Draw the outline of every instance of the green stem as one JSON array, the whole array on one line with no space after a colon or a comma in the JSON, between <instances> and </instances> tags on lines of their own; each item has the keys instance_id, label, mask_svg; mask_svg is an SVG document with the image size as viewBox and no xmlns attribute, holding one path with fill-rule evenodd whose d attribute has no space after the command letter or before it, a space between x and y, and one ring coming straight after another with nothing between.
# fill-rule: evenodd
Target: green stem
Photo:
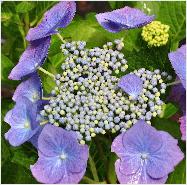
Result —
<instances>
[{"instance_id":1,"label":"green stem","mask_svg":"<svg viewBox=\"0 0 187 185\"><path fill-rule=\"evenodd\" d=\"M41 122L40 121L40 125L44 125L48 123L50 121L46 120Z\"/></svg>"},{"instance_id":2,"label":"green stem","mask_svg":"<svg viewBox=\"0 0 187 185\"><path fill-rule=\"evenodd\" d=\"M177 81L169 83L166 85L168 86L180 84L181 82L182 81L178 80Z\"/></svg>"},{"instance_id":3,"label":"green stem","mask_svg":"<svg viewBox=\"0 0 187 185\"><path fill-rule=\"evenodd\" d=\"M55 75L54 75L41 67L38 68L38 69L49 76L55 79Z\"/></svg>"},{"instance_id":4,"label":"green stem","mask_svg":"<svg viewBox=\"0 0 187 185\"><path fill-rule=\"evenodd\" d=\"M100 141L99 140L97 136L95 139L96 140L94 140L98 149L101 161L102 160L103 160L105 169L107 170L107 163L106 156L104 154L103 148Z\"/></svg>"},{"instance_id":5,"label":"green stem","mask_svg":"<svg viewBox=\"0 0 187 185\"><path fill-rule=\"evenodd\" d=\"M101 182L97 182L85 176L84 176L82 180L83 181L85 182L83 183L92 184L106 184L106 181Z\"/></svg>"},{"instance_id":6,"label":"green stem","mask_svg":"<svg viewBox=\"0 0 187 185\"><path fill-rule=\"evenodd\" d=\"M67 43L66 42L63 38L58 32L57 34L56 34L63 43Z\"/></svg>"},{"instance_id":7,"label":"green stem","mask_svg":"<svg viewBox=\"0 0 187 185\"><path fill-rule=\"evenodd\" d=\"M42 97L42 100L51 100L52 97Z\"/></svg>"},{"instance_id":8,"label":"green stem","mask_svg":"<svg viewBox=\"0 0 187 185\"><path fill-rule=\"evenodd\" d=\"M96 168L94 161L91 156L90 154L89 157L89 161L90 167L93 177L96 182L99 182L99 180Z\"/></svg>"},{"instance_id":9,"label":"green stem","mask_svg":"<svg viewBox=\"0 0 187 185\"><path fill-rule=\"evenodd\" d=\"M29 29L29 13L26 13L24 17L25 29L25 30L26 35Z\"/></svg>"}]
</instances>

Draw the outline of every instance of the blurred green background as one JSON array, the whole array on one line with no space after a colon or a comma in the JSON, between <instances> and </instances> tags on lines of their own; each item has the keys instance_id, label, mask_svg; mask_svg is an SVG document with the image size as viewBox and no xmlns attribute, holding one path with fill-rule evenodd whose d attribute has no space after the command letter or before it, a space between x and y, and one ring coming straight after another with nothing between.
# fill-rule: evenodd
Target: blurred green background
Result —
<instances>
[{"instance_id":1,"label":"blurred green background","mask_svg":"<svg viewBox=\"0 0 187 185\"><path fill-rule=\"evenodd\" d=\"M169 73L175 77L175 74L166 55L171 51L176 49L180 44L185 42L186 32L186 6L185 2L163 2L165 1L153 2L146 1L144 2L117 2L113 1L107 2L91 2L81 1L77 3L77 13L72 23L66 28L61 30L61 34L67 39L72 40L83 40L87 41L87 46L90 48L94 46L102 46L105 42L115 40L113 39L123 37L125 46L123 52L128 62L129 67L128 72L143 67L152 70L158 68ZM2 183L37 183L30 172L30 164L34 164L37 159L37 151L28 143L16 148L10 146L4 138L4 134L9 128L8 124L3 122L4 116L8 110L12 108L14 104L11 98L16 86L21 82L15 81L10 81L7 77L11 70L16 64L28 44L25 37L30 27L34 27L41 19L45 11L58 2L51 1L21 2L16 2L12 1L8 2L4 1L1 5L1 75L2 102L1 107L2 111L1 140L1 177ZM133 7L139 8L148 14L155 14L157 20L170 26L170 38L167 45L159 48L148 48L146 44L141 38L141 29L125 31L115 34L105 31L97 22L95 16L96 13L108 11L123 7L126 5ZM114 163L113 156L110 152L110 143L106 143L104 137L102 141L96 139L92 146L91 152L96 164L98 170L100 181L104 181L107 176L107 182L116 183L116 178L114 172ZM156 128L167 131L174 137L179 140L179 144L183 152L186 152L185 143L180 140L181 136L179 128L179 123L170 119L175 113L180 114L180 111L177 105L169 104L167 111L167 117L161 118L157 118L152 121ZM53 73L58 73L61 64L64 60L64 57L60 50L60 40L54 35L47 59L43 67ZM186 174L185 159L177 167L173 173L169 175L167 183L185 184ZM49 93L54 85L51 79L41 74L43 83L44 93ZM101 161L98 160L99 151L94 143L100 143L104 153L105 158ZM91 178L88 165L87 176ZM108 167L112 170L107 171ZM88 183L83 180L82 183ZM169 89L166 95L168 95Z\"/></svg>"}]
</instances>

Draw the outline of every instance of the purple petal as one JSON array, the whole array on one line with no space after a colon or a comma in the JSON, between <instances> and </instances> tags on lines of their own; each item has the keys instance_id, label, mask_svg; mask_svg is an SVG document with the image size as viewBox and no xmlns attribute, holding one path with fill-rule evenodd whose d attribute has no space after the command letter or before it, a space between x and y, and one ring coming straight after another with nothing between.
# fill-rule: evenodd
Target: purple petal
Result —
<instances>
[{"instance_id":1,"label":"purple petal","mask_svg":"<svg viewBox=\"0 0 187 185\"><path fill-rule=\"evenodd\" d=\"M160 134L158 134L156 129L153 127L149 125L144 121L138 121L137 123L126 132L123 135L123 141L124 149L125 151L130 153L135 154L143 152L153 153L158 150L159 150L162 145L162 139L157 136Z\"/></svg>"},{"instance_id":2,"label":"purple petal","mask_svg":"<svg viewBox=\"0 0 187 185\"><path fill-rule=\"evenodd\" d=\"M187 115L183 116L179 119L180 125L180 129L182 134L182 138L180 138L184 141L186 141L186 116Z\"/></svg>"},{"instance_id":3,"label":"purple petal","mask_svg":"<svg viewBox=\"0 0 187 185\"><path fill-rule=\"evenodd\" d=\"M176 84L178 85L173 85L170 93L169 96L168 100L171 101L173 101L179 104L181 111L182 109L183 114L187 113L186 112L186 91L182 84ZM176 82L178 79L179 78L176 78Z\"/></svg>"},{"instance_id":4,"label":"purple petal","mask_svg":"<svg viewBox=\"0 0 187 185\"><path fill-rule=\"evenodd\" d=\"M75 158L76 156L76 154L74 158L73 156L74 159L71 158L73 157L70 157L69 161L68 159L66 163L67 167L67 170L72 173L80 173L86 169L87 165L87 160L84 160L79 158ZM78 155L78 156L79 157L81 154ZM80 165L77 165L78 164Z\"/></svg>"},{"instance_id":5,"label":"purple petal","mask_svg":"<svg viewBox=\"0 0 187 185\"><path fill-rule=\"evenodd\" d=\"M9 111L5 117L5 120L11 127L7 133L6 132L5 137L9 142L10 144L14 146L18 146L22 144L31 138L37 131L39 127L37 121L36 123L37 107L32 104L28 99L24 98L20 98L13 109ZM28 124L27 125L27 126L24 125Z\"/></svg>"},{"instance_id":6,"label":"purple petal","mask_svg":"<svg viewBox=\"0 0 187 185\"><path fill-rule=\"evenodd\" d=\"M177 145L178 141L171 136L166 132L162 131L159 131L161 139L162 137L163 143L162 148L154 153L155 154L152 154L147 162L147 172L151 177L155 178L159 178L163 177L167 175L174 170L174 167L184 158L184 154L182 153L180 149Z\"/></svg>"},{"instance_id":7,"label":"purple petal","mask_svg":"<svg viewBox=\"0 0 187 185\"><path fill-rule=\"evenodd\" d=\"M42 183L47 183L49 184L56 183L62 179L66 174L65 165L64 161L62 160L58 157L44 157L44 156L40 154L38 161L33 165L31 167L31 171L33 175L37 180L38 181Z\"/></svg>"},{"instance_id":8,"label":"purple petal","mask_svg":"<svg viewBox=\"0 0 187 185\"><path fill-rule=\"evenodd\" d=\"M182 46L174 52L172 52L168 54L169 58L170 61L176 73L180 79L182 84L183 84L183 86L186 90L186 45L184 45Z\"/></svg>"},{"instance_id":9,"label":"purple petal","mask_svg":"<svg viewBox=\"0 0 187 185\"><path fill-rule=\"evenodd\" d=\"M142 91L143 87L143 81L137 76L133 74L128 74L124 76L123 76L120 80L118 84L119 87L123 89L123 91L124 91L131 96L132 96L133 99L135 99L139 96Z\"/></svg>"},{"instance_id":10,"label":"purple petal","mask_svg":"<svg viewBox=\"0 0 187 185\"><path fill-rule=\"evenodd\" d=\"M84 175L86 171L86 167L82 172L78 173L70 173L70 171L67 175L63 176L63 179L62 179L57 183L62 184L78 184L80 182Z\"/></svg>"},{"instance_id":11,"label":"purple petal","mask_svg":"<svg viewBox=\"0 0 187 185\"><path fill-rule=\"evenodd\" d=\"M27 98L34 103L40 99L41 99L42 93L41 80L39 76L35 73L31 76L31 77L24 81L19 85L14 93L12 100L13 98L14 102L15 100L16 102L19 97L25 97Z\"/></svg>"},{"instance_id":12,"label":"purple petal","mask_svg":"<svg viewBox=\"0 0 187 185\"><path fill-rule=\"evenodd\" d=\"M146 172L146 170L145 165L141 165L141 167L137 172L132 175L124 175L124 172L123 174L121 170L122 168L122 164L120 160L118 159L115 164L115 169L117 176L118 180L120 183L121 184L162 184L166 182L167 178L167 176L162 178L156 179L150 177Z\"/></svg>"},{"instance_id":13,"label":"purple petal","mask_svg":"<svg viewBox=\"0 0 187 185\"><path fill-rule=\"evenodd\" d=\"M124 146L122 141L123 137L123 134L121 134L117 136L112 143L111 150L111 152L115 152L118 156L119 158L120 156L120 158L124 156L125 154Z\"/></svg>"},{"instance_id":14,"label":"purple petal","mask_svg":"<svg viewBox=\"0 0 187 185\"><path fill-rule=\"evenodd\" d=\"M126 154L126 156L122 157L121 160L120 170L122 174L123 173L125 175L131 175L137 172L139 169L141 165L141 159L139 155L137 154L134 155L130 154Z\"/></svg>"},{"instance_id":15,"label":"purple petal","mask_svg":"<svg viewBox=\"0 0 187 185\"><path fill-rule=\"evenodd\" d=\"M131 29L140 27L144 26L153 21L155 16L154 15L150 16L147 15L138 9L132 8L126 6L126 7L109 12L101 13L96 15L97 20L102 27L110 32L118 32L124 29Z\"/></svg>"},{"instance_id":16,"label":"purple petal","mask_svg":"<svg viewBox=\"0 0 187 185\"><path fill-rule=\"evenodd\" d=\"M21 57L18 63L12 70L9 76L9 79L16 80L20 80L24 77L35 72L36 71L38 67L42 65L47 55L49 46L50 46L50 42L51 38L49 37L47 37L45 38L31 42L30 44L24 52Z\"/></svg>"},{"instance_id":17,"label":"purple petal","mask_svg":"<svg viewBox=\"0 0 187 185\"><path fill-rule=\"evenodd\" d=\"M48 11L46 12L42 21L39 25L34 28L31 28L28 33L26 37L27 41L31 41L43 38L51 35L57 33L57 29L66 27L72 20L75 14L76 10L76 3L72 1L64 1L60 2L54 6Z\"/></svg>"},{"instance_id":18,"label":"purple petal","mask_svg":"<svg viewBox=\"0 0 187 185\"><path fill-rule=\"evenodd\" d=\"M41 153L45 154L46 156L50 156L61 155L62 150L70 145L72 146L78 144L77 142L78 142L76 138L76 133L75 133L71 131L67 131L61 128L48 124L49 125L45 125L40 136L39 135L38 143L38 147ZM71 150L71 147L70 148ZM73 151L73 148L72 149Z\"/></svg>"}]
</instances>

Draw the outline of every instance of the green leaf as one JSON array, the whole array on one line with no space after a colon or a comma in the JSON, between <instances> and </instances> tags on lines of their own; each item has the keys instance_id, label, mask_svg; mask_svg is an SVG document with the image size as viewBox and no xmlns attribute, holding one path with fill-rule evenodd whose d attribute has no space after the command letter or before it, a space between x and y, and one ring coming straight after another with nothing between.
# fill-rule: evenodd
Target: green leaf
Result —
<instances>
[{"instance_id":1,"label":"green leaf","mask_svg":"<svg viewBox=\"0 0 187 185\"><path fill-rule=\"evenodd\" d=\"M179 139L181 138L180 126L179 123L178 123L175 121L170 120L165 118L154 118L152 121L152 127L153 125L156 129L160 130L165 131L172 135L174 138Z\"/></svg>"},{"instance_id":2,"label":"green leaf","mask_svg":"<svg viewBox=\"0 0 187 185\"><path fill-rule=\"evenodd\" d=\"M169 104L164 104L162 109L163 111L161 115L160 114L160 118L169 118L178 112L179 108L173 104L171 103L167 103Z\"/></svg>"},{"instance_id":3,"label":"green leaf","mask_svg":"<svg viewBox=\"0 0 187 185\"><path fill-rule=\"evenodd\" d=\"M31 27L37 26L35 25L39 22L40 22L45 12L50 9L53 5L57 3L57 1L35 1L34 4L35 4L35 8L31 11L29 12L29 16L32 21L30 24Z\"/></svg>"},{"instance_id":4,"label":"green leaf","mask_svg":"<svg viewBox=\"0 0 187 185\"><path fill-rule=\"evenodd\" d=\"M130 2L126 1L108 1L109 4L112 9L117 9L122 8L126 6L128 6L133 7L137 2L128 1Z\"/></svg>"},{"instance_id":5,"label":"green leaf","mask_svg":"<svg viewBox=\"0 0 187 185\"><path fill-rule=\"evenodd\" d=\"M87 41L87 46L90 48L96 46L101 46L106 42L112 40L113 40L116 38L120 38L124 36L124 32L123 31L119 33L113 34L115 33L111 33L105 30L100 26L95 17L95 13L89 13L85 18L79 17L80 16L75 17L74 21L65 29L62 30L62 36L66 38L71 38L71 40L82 40Z\"/></svg>"},{"instance_id":6,"label":"green leaf","mask_svg":"<svg viewBox=\"0 0 187 185\"><path fill-rule=\"evenodd\" d=\"M117 2L115 1L110 1L108 2L110 6L112 9L116 9L116 6Z\"/></svg>"},{"instance_id":7,"label":"green leaf","mask_svg":"<svg viewBox=\"0 0 187 185\"><path fill-rule=\"evenodd\" d=\"M30 171L30 170L27 169L21 166L22 165L15 164L11 162L6 162L6 163L2 165L1 174L1 180L2 184L37 184L37 182L33 177Z\"/></svg>"},{"instance_id":8,"label":"green leaf","mask_svg":"<svg viewBox=\"0 0 187 185\"><path fill-rule=\"evenodd\" d=\"M170 174L169 175L169 176L166 183L169 184L186 184L186 161L185 159L181 162L180 163L180 164L176 166L174 171Z\"/></svg>"},{"instance_id":9,"label":"green leaf","mask_svg":"<svg viewBox=\"0 0 187 185\"><path fill-rule=\"evenodd\" d=\"M37 159L37 155L32 149L32 148L25 147L28 145L26 143L25 145L17 148L13 148L12 150L13 152L13 156L11 160L12 163L18 164L28 169L30 169L30 165L35 163Z\"/></svg>"},{"instance_id":10,"label":"green leaf","mask_svg":"<svg viewBox=\"0 0 187 185\"><path fill-rule=\"evenodd\" d=\"M35 6L36 5L32 2L28 2L24 1L25 2L22 2L17 5L16 6L16 12L19 13L26 13L32 10Z\"/></svg>"},{"instance_id":11,"label":"green leaf","mask_svg":"<svg viewBox=\"0 0 187 185\"><path fill-rule=\"evenodd\" d=\"M5 141L6 140L2 137L4 136L1 136L1 146L2 150L1 155L1 165L3 165L6 161L10 160L11 154L9 147Z\"/></svg>"},{"instance_id":12,"label":"green leaf","mask_svg":"<svg viewBox=\"0 0 187 185\"><path fill-rule=\"evenodd\" d=\"M3 54L1 56L1 65L2 63L1 68L1 80L3 81L7 81L8 80L8 76L11 70L14 66L13 62L7 57Z\"/></svg>"},{"instance_id":13,"label":"green leaf","mask_svg":"<svg viewBox=\"0 0 187 185\"><path fill-rule=\"evenodd\" d=\"M62 52L61 52L59 53L58 53L55 55L51 57L48 57L52 65L56 70L55 72L58 73L56 72L61 72L62 71L61 66L64 61L66 57L64 56Z\"/></svg>"},{"instance_id":14,"label":"green leaf","mask_svg":"<svg viewBox=\"0 0 187 185\"><path fill-rule=\"evenodd\" d=\"M8 143L6 142L8 141L5 141L4 135L7 131L9 129L9 125L3 121L4 119L4 117L7 112L7 111L11 109L13 105L12 106L12 101L7 100L3 99L2 98L1 117L1 149L2 147L1 154L1 160L2 166L5 162L6 164L6 161L10 160L11 154L10 148Z\"/></svg>"},{"instance_id":15,"label":"green leaf","mask_svg":"<svg viewBox=\"0 0 187 185\"><path fill-rule=\"evenodd\" d=\"M139 39L139 46L137 49L137 50L128 51L125 49L124 53L126 60L127 58L129 68L128 71L128 72L132 71L136 69L142 68L142 67L152 71L156 69L160 69L162 71L167 71L171 75L174 73L168 58L169 47L167 46L169 45L157 48L148 48L145 42L140 38Z\"/></svg>"},{"instance_id":16,"label":"green leaf","mask_svg":"<svg viewBox=\"0 0 187 185\"><path fill-rule=\"evenodd\" d=\"M160 20L165 24L169 25L170 27L171 46L171 49L174 50L178 48L179 41L185 38L186 32L185 27L186 29L186 3L184 2L178 1L180 2L164 2L160 7L159 15L158 16L158 20Z\"/></svg>"}]
</instances>

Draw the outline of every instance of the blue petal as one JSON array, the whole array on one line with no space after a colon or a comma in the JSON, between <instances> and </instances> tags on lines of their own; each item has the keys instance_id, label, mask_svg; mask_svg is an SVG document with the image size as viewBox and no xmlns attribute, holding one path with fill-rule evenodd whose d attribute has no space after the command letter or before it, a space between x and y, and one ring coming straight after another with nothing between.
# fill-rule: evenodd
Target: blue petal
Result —
<instances>
[{"instance_id":1,"label":"blue petal","mask_svg":"<svg viewBox=\"0 0 187 185\"><path fill-rule=\"evenodd\" d=\"M120 80L118 84L119 87L123 89L123 91L124 91L131 96L132 96L133 99L135 99L139 96L142 91L143 87L143 81L137 76L133 74L128 74L124 76L123 76Z\"/></svg>"},{"instance_id":2,"label":"blue petal","mask_svg":"<svg viewBox=\"0 0 187 185\"><path fill-rule=\"evenodd\" d=\"M147 15L138 9L132 8L126 6L126 7L109 12L97 14L96 17L100 25L110 32L118 32L122 30L123 29L131 29L141 27L146 25L153 21L155 16L154 15L150 16Z\"/></svg>"},{"instance_id":3,"label":"blue petal","mask_svg":"<svg viewBox=\"0 0 187 185\"><path fill-rule=\"evenodd\" d=\"M22 144L28 140L36 133L39 128L38 124L36 120L37 112L37 106L32 104L28 99L24 98L19 98L14 108L8 112L6 116L5 115L5 120L11 127L7 133L6 132L5 137L9 142L10 144L14 146L18 146ZM27 124L27 127L24 126Z\"/></svg>"},{"instance_id":4,"label":"blue petal","mask_svg":"<svg viewBox=\"0 0 187 185\"><path fill-rule=\"evenodd\" d=\"M49 37L45 37L47 38L37 40L30 43L30 44L24 52L21 57L18 63L12 70L9 76L9 79L16 80L20 80L24 77L33 73L37 70L38 67L42 65L47 55L49 46L50 46L50 42L51 38Z\"/></svg>"},{"instance_id":5,"label":"blue petal","mask_svg":"<svg viewBox=\"0 0 187 185\"><path fill-rule=\"evenodd\" d=\"M84 174L86 170L86 166L88 158L88 147L85 145L83 146L78 143L77 137L75 132L70 132L58 127L48 124L43 129L39 137L38 142L39 158L36 164L30 167L33 175L39 182L46 183L76 183L80 181ZM60 158L63 153L67 158L63 159Z\"/></svg>"},{"instance_id":6,"label":"blue petal","mask_svg":"<svg viewBox=\"0 0 187 185\"><path fill-rule=\"evenodd\" d=\"M122 164L120 159L118 159L115 163L115 169L118 180L121 184L164 184L166 181L168 176L165 176L161 178L153 178L149 176L146 172L146 165L141 165L141 166L136 173L134 173L131 175L124 175L124 171L121 170L123 169L122 166L124 164Z\"/></svg>"},{"instance_id":7,"label":"blue petal","mask_svg":"<svg viewBox=\"0 0 187 185\"><path fill-rule=\"evenodd\" d=\"M57 29L66 27L72 20L75 14L76 10L76 3L72 1L72 2L67 1L63 1L57 4L48 11L46 12L42 21L37 27L33 28L30 29L26 37L27 40L30 41L36 40L57 33Z\"/></svg>"},{"instance_id":8,"label":"blue petal","mask_svg":"<svg viewBox=\"0 0 187 185\"><path fill-rule=\"evenodd\" d=\"M38 149L38 139L42 131L43 127L42 126L40 127L39 128L37 131L29 140L32 144L34 147Z\"/></svg>"},{"instance_id":9,"label":"blue petal","mask_svg":"<svg viewBox=\"0 0 187 185\"><path fill-rule=\"evenodd\" d=\"M31 170L33 175L37 180L38 181L42 183L52 184L56 183L62 179L66 174L66 171L64 161L61 160L60 157L57 156L53 157L46 157L41 154L40 155L38 161L33 165L31 166Z\"/></svg>"},{"instance_id":10,"label":"blue petal","mask_svg":"<svg viewBox=\"0 0 187 185\"><path fill-rule=\"evenodd\" d=\"M74 145L78 144L78 143L75 132L67 131L61 128L48 124L49 125L45 125L44 129L43 129L38 141L38 147L41 153L42 153L49 157L50 156L62 155L61 154L61 152L67 148L68 148L68 146L74 150ZM69 150L68 152L70 152Z\"/></svg>"},{"instance_id":11,"label":"blue petal","mask_svg":"<svg viewBox=\"0 0 187 185\"><path fill-rule=\"evenodd\" d=\"M16 102L19 97L25 97L27 98L34 103L38 101L40 98L41 100L42 93L41 80L39 76L38 77L37 73L34 73L31 77L24 81L17 87L15 91L12 99Z\"/></svg>"},{"instance_id":12,"label":"blue petal","mask_svg":"<svg viewBox=\"0 0 187 185\"><path fill-rule=\"evenodd\" d=\"M175 166L184 158L184 155L178 146L178 140L175 139L170 135L166 132L162 131L159 132L160 136L159 137L164 141L162 146L159 150L152 154L147 162L147 172L151 177L156 178L160 178L168 174L173 171Z\"/></svg>"},{"instance_id":13,"label":"blue petal","mask_svg":"<svg viewBox=\"0 0 187 185\"><path fill-rule=\"evenodd\" d=\"M182 83L184 88L186 89L186 45L184 45L180 47L177 51L169 53L169 59L176 73L180 79Z\"/></svg>"},{"instance_id":14,"label":"blue petal","mask_svg":"<svg viewBox=\"0 0 187 185\"><path fill-rule=\"evenodd\" d=\"M30 139L32 136L33 135L37 132L37 129L33 130L29 129L21 128L16 129L12 128L6 133L5 134L5 139L9 141L9 143L13 146L19 146Z\"/></svg>"}]
</instances>

